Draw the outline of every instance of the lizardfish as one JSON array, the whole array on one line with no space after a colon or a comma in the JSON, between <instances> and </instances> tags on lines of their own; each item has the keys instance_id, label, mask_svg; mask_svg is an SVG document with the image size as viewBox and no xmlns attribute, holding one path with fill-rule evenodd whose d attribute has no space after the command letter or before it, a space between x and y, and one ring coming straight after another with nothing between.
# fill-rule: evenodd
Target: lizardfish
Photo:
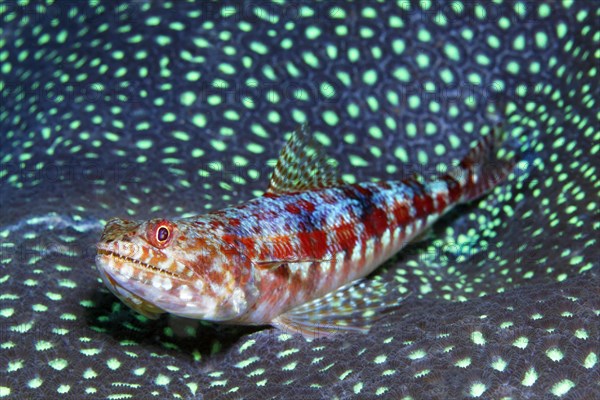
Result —
<instances>
[{"instance_id":1,"label":"lizardfish","mask_svg":"<svg viewBox=\"0 0 600 400\"><path fill-rule=\"evenodd\" d=\"M197 319L244 325L270 325L312 338L346 330L367 331L385 311L398 305L398 292L393 302L384 300L389 287L374 284L363 278L421 233L455 205L476 199L505 179L515 165L515 161L499 159L495 155L504 135L498 128L485 137L449 173L434 179L413 177L402 180L345 184L306 126L302 126L293 133L281 153L270 180L270 185L263 196L238 205L190 218L135 221L115 218L108 221L97 248L96 264L103 281L113 293L134 310L150 318L166 313Z\"/></svg>"}]
</instances>

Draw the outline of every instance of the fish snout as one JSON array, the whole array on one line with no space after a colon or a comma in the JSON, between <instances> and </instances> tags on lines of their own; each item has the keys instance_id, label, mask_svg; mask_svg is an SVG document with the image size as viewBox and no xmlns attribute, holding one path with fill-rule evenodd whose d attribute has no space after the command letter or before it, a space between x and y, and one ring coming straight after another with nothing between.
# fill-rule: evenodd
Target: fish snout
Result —
<instances>
[{"instance_id":1,"label":"fish snout","mask_svg":"<svg viewBox=\"0 0 600 400\"><path fill-rule=\"evenodd\" d=\"M102 241L96 244L97 254L108 254L131 259L140 259L143 255L143 249L141 245L132 242L126 241Z\"/></svg>"}]
</instances>

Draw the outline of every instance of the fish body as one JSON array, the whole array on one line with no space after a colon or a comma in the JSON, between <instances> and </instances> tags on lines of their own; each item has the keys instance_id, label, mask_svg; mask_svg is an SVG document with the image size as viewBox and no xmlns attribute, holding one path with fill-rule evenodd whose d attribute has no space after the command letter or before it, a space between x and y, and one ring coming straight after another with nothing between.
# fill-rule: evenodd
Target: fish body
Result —
<instances>
[{"instance_id":1,"label":"fish body","mask_svg":"<svg viewBox=\"0 0 600 400\"><path fill-rule=\"evenodd\" d=\"M115 219L109 221L98 245L97 266L106 285L130 307L150 317L166 312L186 317L238 324L258 325L269 324L310 337L326 335L341 330L367 331L373 322L398 304L384 301L387 285L369 285L361 280L427 228L455 205L479 197L505 178L515 162L495 159L496 146L501 142L501 131L487 136L450 172L430 181L415 177L404 180L345 184L338 178L335 168L303 128L294 133L282 151L265 195L242 204L191 218L138 221Z\"/></svg>"}]
</instances>

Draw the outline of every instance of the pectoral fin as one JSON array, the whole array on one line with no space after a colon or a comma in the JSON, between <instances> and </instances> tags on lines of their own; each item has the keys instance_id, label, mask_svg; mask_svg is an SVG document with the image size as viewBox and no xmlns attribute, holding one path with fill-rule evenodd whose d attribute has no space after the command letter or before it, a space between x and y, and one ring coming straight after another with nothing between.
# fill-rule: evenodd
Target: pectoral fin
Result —
<instances>
[{"instance_id":1,"label":"pectoral fin","mask_svg":"<svg viewBox=\"0 0 600 400\"><path fill-rule=\"evenodd\" d=\"M280 261L276 260L277 261L263 261L255 262L254 265L260 270L274 270L278 268L283 265L285 264Z\"/></svg>"},{"instance_id":2,"label":"pectoral fin","mask_svg":"<svg viewBox=\"0 0 600 400\"><path fill-rule=\"evenodd\" d=\"M320 298L299 306L275 318L271 324L282 330L295 333L300 333L307 339L313 339L326 336L345 331L351 331L367 333L375 322L380 319L386 314L399 308L403 299L398 297L398 293L394 292L388 284L377 281L360 279Z\"/></svg>"}]
</instances>

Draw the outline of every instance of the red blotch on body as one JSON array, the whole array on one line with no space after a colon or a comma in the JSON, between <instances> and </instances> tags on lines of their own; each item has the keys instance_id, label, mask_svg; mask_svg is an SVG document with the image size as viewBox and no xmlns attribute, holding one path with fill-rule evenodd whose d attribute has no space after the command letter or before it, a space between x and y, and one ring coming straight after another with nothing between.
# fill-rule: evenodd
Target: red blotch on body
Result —
<instances>
[{"instance_id":1,"label":"red blotch on body","mask_svg":"<svg viewBox=\"0 0 600 400\"><path fill-rule=\"evenodd\" d=\"M296 237L299 239L301 248L299 253L303 255L301 258L307 258L311 260L322 260L326 258L328 252L327 245L327 234L323 231L319 230L315 230L310 232L299 232Z\"/></svg>"},{"instance_id":2,"label":"red blotch on body","mask_svg":"<svg viewBox=\"0 0 600 400\"><path fill-rule=\"evenodd\" d=\"M385 181L379 181L378 184L379 188L383 190L387 190L391 189L391 185L387 182Z\"/></svg>"},{"instance_id":3,"label":"red blotch on body","mask_svg":"<svg viewBox=\"0 0 600 400\"><path fill-rule=\"evenodd\" d=\"M341 248L346 251L346 254L351 254L355 246L358 239L355 230L355 226L352 224L346 224L340 226L335 229L336 233L336 240Z\"/></svg>"},{"instance_id":4,"label":"red blotch on body","mask_svg":"<svg viewBox=\"0 0 600 400\"><path fill-rule=\"evenodd\" d=\"M290 241L290 237L286 236L280 236L275 238L272 242L267 244L269 246L273 259L278 260L288 260L293 259L294 255L292 246Z\"/></svg>"},{"instance_id":5,"label":"red blotch on body","mask_svg":"<svg viewBox=\"0 0 600 400\"><path fill-rule=\"evenodd\" d=\"M297 257L293 248L292 247L290 237L286 236L276 236L263 239L258 242L258 251L257 260L266 263L265 265L269 267L269 263L274 263L290 261L294 261Z\"/></svg>"},{"instance_id":6,"label":"red blotch on body","mask_svg":"<svg viewBox=\"0 0 600 400\"><path fill-rule=\"evenodd\" d=\"M387 215L385 211L380 208L374 207L370 213L365 216L364 224L367 237L374 236L381 236L388 226Z\"/></svg>"},{"instance_id":7,"label":"red blotch on body","mask_svg":"<svg viewBox=\"0 0 600 400\"><path fill-rule=\"evenodd\" d=\"M226 234L221 237L225 244L226 245L220 246L220 253L224 255L230 259L238 255L240 251L238 244L239 240L237 235ZM203 249L201 253L205 253L204 246L198 248Z\"/></svg>"},{"instance_id":8,"label":"red blotch on body","mask_svg":"<svg viewBox=\"0 0 600 400\"><path fill-rule=\"evenodd\" d=\"M291 203L289 203L285 205L286 212L287 211L293 214L299 214L301 213L301 209L295 204Z\"/></svg>"},{"instance_id":9,"label":"red blotch on body","mask_svg":"<svg viewBox=\"0 0 600 400\"><path fill-rule=\"evenodd\" d=\"M222 228L224 226L223 222L215 220L211 220L209 223L209 225L210 229L215 230Z\"/></svg>"},{"instance_id":10,"label":"red blotch on body","mask_svg":"<svg viewBox=\"0 0 600 400\"><path fill-rule=\"evenodd\" d=\"M254 239L247 237L239 237L238 239L245 248L244 254L245 254L251 259L255 257L255 251L256 243Z\"/></svg>"},{"instance_id":11,"label":"red blotch on body","mask_svg":"<svg viewBox=\"0 0 600 400\"><path fill-rule=\"evenodd\" d=\"M444 211L448 204L446 202L445 195L444 195L440 193L436 197L437 204L437 208L436 212L441 214Z\"/></svg>"},{"instance_id":12,"label":"red blotch on body","mask_svg":"<svg viewBox=\"0 0 600 400\"><path fill-rule=\"evenodd\" d=\"M426 217L434 212L434 208L433 199L427 194L422 195L414 197L413 201L416 212L416 217L421 218Z\"/></svg>"},{"instance_id":13,"label":"red blotch on body","mask_svg":"<svg viewBox=\"0 0 600 400\"><path fill-rule=\"evenodd\" d=\"M302 199L297 202L299 208L300 208L308 212L313 212L315 209L315 205L312 203L306 200L305 200Z\"/></svg>"},{"instance_id":14,"label":"red blotch on body","mask_svg":"<svg viewBox=\"0 0 600 400\"><path fill-rule=\"evenodd\" d=\"M358 184L352 186L360 193L364 196L368 198L372 197L373 194L372 191Z\"/></svg>"},{"instance_id":15,"label":"red blotch on body","mask_svg":"<svg viewBox=\"0 0 600 400\"><path fill-rule=\"evenodd\" d=\"M393 207L393 212L395 219L396 225L403 226L407 225L411 221L410 210L410 206L404 202L396 202Z\"/></svg>"},{"instance_id":16,"label":"red blotch on body","mask_svg":"<svg viewBox=\"0 0 600 400\"><path fill-rule=\"evenodd\" d=\"M224 278L225 278L223 271L219 271L214 269L212 269L208 271L207 276L207 280L212 283L210 284L220 285L224 282Z\"/></svg>"}]
</instances>

